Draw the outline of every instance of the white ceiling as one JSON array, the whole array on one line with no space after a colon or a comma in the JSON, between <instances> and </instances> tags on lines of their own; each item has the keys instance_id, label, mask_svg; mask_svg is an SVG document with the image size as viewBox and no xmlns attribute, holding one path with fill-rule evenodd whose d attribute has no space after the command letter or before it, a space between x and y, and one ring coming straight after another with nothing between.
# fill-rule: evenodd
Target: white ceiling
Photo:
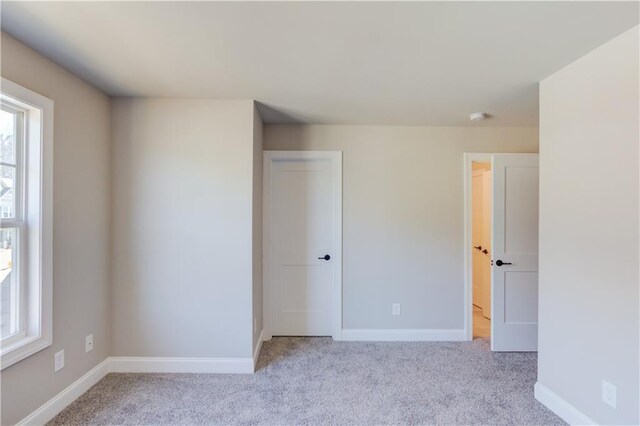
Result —
<instances>
[{"instance_id":1,"label":"white ceiling","mask_svg":"<svg viewBox=\"0 0 640 426\"><path fill-rule=\"evenodd\" d=\"M481 125L507 126L536 125L538 120L538 97L537 82L638 23L638 2L126 2L4 2L2 9L2 29L113 96L204 97L227 99L255 99L261 103L263 118L268 122L287 122L456 126L472 124L465 118L473 111L486 111L494 117Z\"/></svg>"}]
</instances>

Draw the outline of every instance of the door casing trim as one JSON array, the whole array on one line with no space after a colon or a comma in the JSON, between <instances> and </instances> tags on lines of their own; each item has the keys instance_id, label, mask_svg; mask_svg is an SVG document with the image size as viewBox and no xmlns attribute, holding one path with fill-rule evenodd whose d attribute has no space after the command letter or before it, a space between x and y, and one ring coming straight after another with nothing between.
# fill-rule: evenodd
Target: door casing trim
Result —
<instances>
[{"instance_id":1,"label":"door casing trim","mask_svg":"<svg viewBox=\"0 0 640 426\"><path fill-rule=\"evenodd\" d=\"M271 167L275 161L316 160L330 160L332 165L333 186L333 216L334 220L333 239L334 245L331 256L336 263L332 271L332 339L341 341L342 335L342 156L342 151L264 151L263 160L263 303L263 332L264 340L270 340L272 336L271 321L270 247L269 210L270 201Z\"/></svg>"}]
</instances>

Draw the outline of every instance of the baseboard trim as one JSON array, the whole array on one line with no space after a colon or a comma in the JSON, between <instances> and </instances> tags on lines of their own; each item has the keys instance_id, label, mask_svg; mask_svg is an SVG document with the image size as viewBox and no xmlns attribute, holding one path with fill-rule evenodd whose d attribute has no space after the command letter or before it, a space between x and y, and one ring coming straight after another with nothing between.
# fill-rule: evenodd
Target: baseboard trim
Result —
<instances>
[{"instance_id":1,"label":"baseboard trim","mask_svg":"<svg viewBox=\"0 0 640 426\"><path fill-rule=\"evenodd\" d=\"M570 425L596 425L597 423L569 403L554 392L542 384L538 382L534 386L534 395L536 399Z\"/></svg>"},{"instance_id":2,"label":"baseboard trim","mask_svg":"<svg viewBox=\"0 0 640 426\"><path fill-rule=\"evenodd\" d=\"M343 329L342 332L341 340L346 341L462 341L466 340L465 329Z\"/></svg>"},{"instance_id":3,"label":"baseboard trim","mask_svg":"<svg viewBox=\"0 0 640 426\"><path fill-rule=\"evenodd\" d=\"M120 373L205 373L250 374L254 372L253 362L253 358L196 358L174 357L110 357L110 371Z\"/></svg>"},{"instance_id":4,"label":"baseboard trim","mask_svg":"<svg viewBox=\"0 0 640 426\"><path fill-rule=\"evenodd\" d=\"M260 332L257 344L253 354L253 361L254 373L257 363L261 350L264 338L264 329Z\"/></svg>"},{"instance_id":5,"label":"baseboard trim","mask_svg":"<svg viewBox=\"0 0 640 426\"><path fill-rule=\"evenodd\" d=\"M22 420L17 423L17 425L43 425L53 418L74 401L109 373L109 366L110 360L107 358L82 376L62 391Z\"/></svg>"}]
</instances>

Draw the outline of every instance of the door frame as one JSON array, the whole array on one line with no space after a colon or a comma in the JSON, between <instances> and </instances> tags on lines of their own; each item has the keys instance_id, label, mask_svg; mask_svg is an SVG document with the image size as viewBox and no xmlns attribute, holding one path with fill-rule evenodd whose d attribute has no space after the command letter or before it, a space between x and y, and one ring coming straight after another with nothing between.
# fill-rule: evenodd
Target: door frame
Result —
<instances>
[{"instance_id":1,"label":"door frame","mask_svg":"<svg viewBox=\"0 0 640 426\"><path fill-rule=\"evenodd\" d=\"M472 179L473 175L472 166L472 162L492 162L492 155L495 153L463 153L464 180L464 330L465 340L469 341L473 340L473 299L472 276L473 278L472 261L472 236ZM493 291L493 284L491 281L490 290ZM491 304L493 305L493 297L491 297ZM493 313L493 307L492 305L491 310Z\"/></svg>"},{"instance_id":2,"label":"door frame","mask_svg":"<svg viewBox=\"0 0 640 426\"><path fill-rule=\"evenodd\" d=\"M332 296L332 339L341 341L342 329L342 198L342 151L263 151L263 158L263 304L263 340L270 340L272 336L271 321L270 244L269 208L270 202L271 172L272 164L277 161L330 160L332 165L333 211L334 224L332 258L335 262L332 272Z\"/></svg>"}]
</instances>

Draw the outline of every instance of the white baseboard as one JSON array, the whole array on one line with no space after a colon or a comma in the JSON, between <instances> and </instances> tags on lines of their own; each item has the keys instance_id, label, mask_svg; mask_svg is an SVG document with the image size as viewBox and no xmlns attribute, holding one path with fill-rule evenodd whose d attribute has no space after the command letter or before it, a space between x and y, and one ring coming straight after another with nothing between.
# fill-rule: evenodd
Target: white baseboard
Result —
<instances>
[{"instance_id":1,"label":"white baseboard","mask_svg":"<svg viewBox=\"0 0 640 426\"><path fill-rule=\"evenodd\" d=\"M538 382L534 385L534 394L536 399L565 421L571 425L596 425L597 423L545 386Z\"/></svg>"},{"instance_id":2,"label":"white baseboard","mask_svg":"<svg viewBox=\"0 0 640 426\"><path fill-rule=\"evenodd\" d=\"M341 340L346 341L462 341L466 340L465 329L343 329L342 332Z\"/></svg>"},{"instance_id":3,"label":"white baseboard","mask_svg":"<svg viewBox=\"0 0 640 426\"><path fill-rule=\"evenodd\" d=\"M109 372L109 359L107 358L102 362L74 382L62 391L32 413L16 424L20 425L43 425L53 418L65 408L99 381Z\"/></svg>"},{"instance_id":4,"label":"white baseboard","mask_svg":"<svg viewBox=\"0 0 640 426\"><path fill-rule=\"evenodd\" d=\"M264 328L260 333L256 347L253 354L253 360L254 372L259 357L263 342L264 334Z\"/></svg>"},{"instance_id":5,"label":"white baseboard","mask_svg":"<svg viewBox=\"0 0 640 426\"><path fill-rule=\"evenodd\" d=\"M253 362L253 358L196 358L174 357L110 357L110 371L120 373L233 373L250 374L254 372Z\"/></svg>"}]
</instances>

